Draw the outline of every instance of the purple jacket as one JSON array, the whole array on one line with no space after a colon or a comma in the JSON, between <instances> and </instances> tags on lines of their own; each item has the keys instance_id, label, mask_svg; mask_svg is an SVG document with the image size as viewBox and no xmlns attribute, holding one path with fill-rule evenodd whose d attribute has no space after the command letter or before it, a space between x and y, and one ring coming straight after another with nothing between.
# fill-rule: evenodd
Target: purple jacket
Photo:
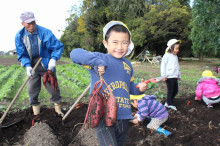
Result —
<instances>
[{"instance_id":1,"label":"purple jacket","mask_svg":"<svg viewBox=\"0 0 220 146\"><path fill-rule=\"evenodd\" d=\"M199 79L197 83L198 85L196 91L196 96L198 100L201 100L203 95L204 96L207 98L218 96L220 95L220 80L217 78L205 77L203 77Z\"/></svg>"},{"instance_id":2,"label":"purple jacket","mask_svg":"<svg viewBox=\"0 0 220 146\"><path fill-rule=\"evenodd\" d=\"M168 113L164 105L163 105L159 102L156 100L156 96L154 95L146 95L146 96L139 100L138 101L138 110L137 114L139 114L140 121L142 121L146 118L148 117L151 118L162 119L166 117L168 117Z\"/></svg>"}]
</instances>

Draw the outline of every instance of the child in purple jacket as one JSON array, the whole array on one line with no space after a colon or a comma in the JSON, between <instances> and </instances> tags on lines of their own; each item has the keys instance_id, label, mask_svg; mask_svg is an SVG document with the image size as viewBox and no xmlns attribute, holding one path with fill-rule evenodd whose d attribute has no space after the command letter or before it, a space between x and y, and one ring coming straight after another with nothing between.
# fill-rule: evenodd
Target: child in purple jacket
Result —
<instances>
[{"instance_id":1,"label":"child in purple jacket","mask_svg":"<svg viewBox=\"0 0 220 146\"><path fill-rule=\"evenodd\" d=\"M164 105L157 101L155 95L144 95L144 93L140 99L140 97L131 95L130 98L131 99L135 99L131 103L134 108L138 109L137 113L136 113L132 122L133 123L137 125L142 121L147 118L151 121L149 123L147 126L147 128L154 130L155 130L159 133L162 133L167 136L171 134L172 133L160 127L161 125L167 121L168 117L168 113ZM138 98L135 98L136 97Z\"/></svg>"},{"instance_id":2,"label":"child in purple jacket","mask_svg":"<svg viewBox=\"0 0 220 146\"><path fill-rule=\"evenodd\" d=\"M198 85L196 91L196 95L195 100L199 100L203 99L203 100L206 104L208 108L213 108L213 106L212 104L216 103L220 103L220 79L219 79L214 76L213 75L211 71L207 70L205 70L202 74L202 78L199 79L197 83Z\"/></svg>"}]
</instances>

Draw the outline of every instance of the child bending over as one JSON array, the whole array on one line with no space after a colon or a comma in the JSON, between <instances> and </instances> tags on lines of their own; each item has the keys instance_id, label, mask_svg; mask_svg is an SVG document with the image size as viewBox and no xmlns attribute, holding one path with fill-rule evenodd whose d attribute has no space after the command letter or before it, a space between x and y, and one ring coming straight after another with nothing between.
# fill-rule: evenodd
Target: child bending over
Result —
<instances>
[{"instance_id":1,"label":"child bending over","mask_svg":"<svg viewBox=\"0 0 220 146\"><path fill-rule=\"evenodd\" d=\"M207 70L205 70L202 74L202 78L199 79L197 83L198 85L196 91L196 95L195 100L199 100L203 99L203 100L206 104L208 108L213 108L213 104L216 103L220 103L220 79L219 79L214 76L213 75L211 71Z\"/></svg>"},{"instance_id":2,"label":"child bending over","mask_svg":"<svg viewBox=\"0 0 220 146\"><path fill-rule=\"evenodd\" d=\"M137 113L135 114L134 119L132 122L137 125L142 121L146 119L147 117L150 121L150 122L147 126L147 128L154 130L155 130L159 133L162 133L167 136L171 134L172 133L160 127L161 125L167 121L168 117L168 113L164 105L157 101L155 95L140 95L138 100L134 98L139 96L132 96L131 94L130 98L133 99L135 99L131 103L134 108L138 109ZM144 98L139 98L142 96Z\"/></svg>"}]
</instances>

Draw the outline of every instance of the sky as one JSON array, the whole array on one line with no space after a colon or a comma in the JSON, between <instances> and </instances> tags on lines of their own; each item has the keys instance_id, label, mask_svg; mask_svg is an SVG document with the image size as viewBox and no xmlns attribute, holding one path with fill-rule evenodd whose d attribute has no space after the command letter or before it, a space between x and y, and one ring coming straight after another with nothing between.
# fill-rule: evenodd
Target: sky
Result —
<instances>
[{"instance_id":1,"label":"sky","mask_svg":"<svg viewBox=\"0 0 220 146\"><path fill-rule=\"evenodd\" d=\"M15 41L14 41L16 33L23 27L21 23L20 16L22 12L27 11L32 11L34 14L37 21L36 22L37 24L47 28L51 30L59 40L62 34L62 31L57 31L60 30L64 30L67 25L65 19L69 17L70 15L69 10L71 10L72 6L77 5L79 5L79 0L1 0L0 3L0 16L1 20L0 25L0 51L9 52L7 51L15 49Z\"/></svg>"}]
</instances>

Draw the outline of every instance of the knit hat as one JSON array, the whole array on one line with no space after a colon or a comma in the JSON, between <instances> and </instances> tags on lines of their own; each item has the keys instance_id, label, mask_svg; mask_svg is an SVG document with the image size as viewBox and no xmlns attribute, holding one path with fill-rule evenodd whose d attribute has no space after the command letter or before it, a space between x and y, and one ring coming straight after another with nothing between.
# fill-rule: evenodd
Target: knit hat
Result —
<instances>
[{"instance_id":1,"label":"knit hat","mask_svg":"<svg viewBox=\"0 0 220 146\"><path fill-rule=\"evenodd\" d=\"M174 44L178 42L181 43L181 40L173 39L172 39L168 41L167 46L168 46L165 51L165 53L167 53L170 47Z\"/></svg>"},{"instance_id":2,"label":"knit hat","mask_svg":"<svg viewBox=\"0 0 220 146\"><path fill-rule=\"evenodd\" d=\"M119 21L109 21L111 22L107 23L103 29L103 39L105 39L105 36L107 32L112 26L117 25L122 25L127 28L128 32L129 30L130 38L130 43L128 47L128 51L125 56L129 55L132 51L134 47L134 45L132 41L131 40L131 33L128 28L123 22Z\"/></svg>"},{"instance_id":3,"label":"knit hat","mask_svg":"<svg viewBox=\"0 0 220 146\"><path fill-rule=\"evenodd\" d=\"M210 77L215 78L217 77L213 76L213 73L209 70L205 70L204 72L203 70L202 76L205 77Z\"/></svg>"}]
</instances>

